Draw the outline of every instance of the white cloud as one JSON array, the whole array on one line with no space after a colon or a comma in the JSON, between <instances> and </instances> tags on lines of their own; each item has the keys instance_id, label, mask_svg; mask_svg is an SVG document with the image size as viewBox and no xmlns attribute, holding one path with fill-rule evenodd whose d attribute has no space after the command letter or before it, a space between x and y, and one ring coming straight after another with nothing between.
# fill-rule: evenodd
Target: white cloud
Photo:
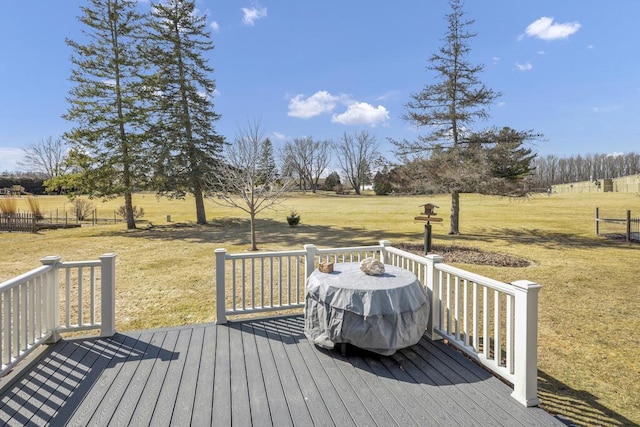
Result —
<instances>
[{"instance_id":1,"label":"white cloud","mask_svg":"<svg viewBox=\"0 0 640 427\"><path fill-rule=\"evenodd\" d=\"M538 50L536 53L539 55L544 55L547 53L543 50Z\"/></svg>"},{"instance_id":2,"label":"white cloud","mask_svg":"<svg viewBox=\"0 0 640 427\"><path fill-rule=\"evenodd\" d=\"M288 115L292 117L305 118L309 118L317 116L324 113L329 113L333 111L339 102L344 102L348 100L348 96L343 94L337 95L333 95L326 91L319 91L307 98L305 98L303 94L298 94L289 101Z\"/></svg>"},{"instance_id":3,"label":"white cloud","mask_svg":"<svg viewBox=\"0 0 640 427\"><path fill-rule=\"evenodd\" d=\"M525 30L525 34L530 37L536 37L545 40L555 40L564 39L577 32L581 25L580 23L576 21L568 23L553 23L554 19L551 17L541 17L529 25Z\"/></svg>"},{"instance_id":4,"label":"white cloud","mask_svg":"<svg viewBox=\"0 0 640 427\"><path fill-rule=\"evenodd\" d=\"M506 102L505 101L501 101L497 103L497 107L504 107L506 106Z\"/></svg>"},{"instance_id":5,"label":"white cloud","mask_svg":"<svg viewBox=\"0 0 640 427\"><path fill-rule=\"evenodd\" d=\"M389 118L389 112L384 106L380 105L376 107L364 102L355 102L349 106L345 112L341 114L333 114L331 122L347 125L369 125L374 126L386 122Z\"/></svg>"},{"instance_id":6,"label":"white cloud","mask_svg":"<svg viewBox=\"0 0 640 427\"><path fill-rule=\"evenodd\" d=\"M219 31L219 25L216 21L212 21L209 25L212 30L216 33L220 32Z\"/></svg>"},{"instance_id":7,"label":"white cloud","mask_svg":"<svg viewBox=\"0 0 640 427\"><path fill-rule=\"evenodd\" d=\"M19 170L17 163L24 159L25 152L22 148L6 147L0 147L0 173L6 171L10 172L14 172Z\"/></svg>"},{"instance_id":8,"label":"white cloud","mask_svg":"<svg viewBox=\"0 0 640 427\"><path fill-rule=\"evenodd\" d=\"M274 132L276 131L272 132L273 137L277 140L285 140L287 139L286 135L279 132Z\"/></svg>"},{"instance_id":9,"label":"white cloud","mask_svg":"<svg viewBox=\"0 0 640 427\"><path fill-rule=\"evenodd\" d=\"M527 62L524 64L516 63L515 65L517 70L524 71L528 71L532 69L533 67L533 65L531 63Z\"/></svg>"},{"instance_id":10,"label":"white cloud","mask_svg":"<svg viewBox=\"0 0 640 427\"><path fill-rule=\"evenodd\" d=\"M243 23L248 26L253 26L257 20L267 17L267 7L256 6L251 8L241 8L243 15Z\"/></svg>"}]
</instances>

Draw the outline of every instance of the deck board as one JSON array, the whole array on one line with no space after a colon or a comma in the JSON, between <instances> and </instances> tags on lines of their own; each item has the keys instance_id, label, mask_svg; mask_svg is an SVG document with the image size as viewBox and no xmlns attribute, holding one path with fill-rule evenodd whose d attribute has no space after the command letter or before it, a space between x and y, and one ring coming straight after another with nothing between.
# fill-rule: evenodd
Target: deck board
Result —
<instances>
[{"instance_id":1,"label":"deck board","mask_svg":"<svg viewBox=\"0 0 640 427\"><path fill-rule=\"evenodd\" d=\"M11 382L4 384L0 398L0 423L8 425L148 425L329 426L371 425L390 426L460 425L559 426L565 425L539 408L525 408L510 397L511 388L445 344L423 338L419 344L386 358L348 346L346 354L317 348L305 338L303 316L286 316L216 325L208 324L118 334L110 338L64 340L54 345Z\"/></svg>"}]
</instances>

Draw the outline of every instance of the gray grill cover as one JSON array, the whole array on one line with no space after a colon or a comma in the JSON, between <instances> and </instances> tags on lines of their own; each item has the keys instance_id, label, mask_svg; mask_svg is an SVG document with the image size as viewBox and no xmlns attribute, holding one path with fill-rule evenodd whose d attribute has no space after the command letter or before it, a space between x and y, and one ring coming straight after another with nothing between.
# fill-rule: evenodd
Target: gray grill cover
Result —
<instances>
[{"instance_id":1,"label":"gray grill cover","mask_svg":"<svg viewBox=\"0 0 640 427\"><path fill-rule=\"evenodd\" d=\"M336 263L333 273L322 273L317 270L313 272L307 280L305 306L305 335L316 345L330 349L339 343L349 343L363 349L384 355L392 355L396 350L416 344L427 329L430 311L427 295L416 276L409 271L385 264L385 274L377 276L369 276L360 270L359 263Z\"/></svg>"}]
</instances>

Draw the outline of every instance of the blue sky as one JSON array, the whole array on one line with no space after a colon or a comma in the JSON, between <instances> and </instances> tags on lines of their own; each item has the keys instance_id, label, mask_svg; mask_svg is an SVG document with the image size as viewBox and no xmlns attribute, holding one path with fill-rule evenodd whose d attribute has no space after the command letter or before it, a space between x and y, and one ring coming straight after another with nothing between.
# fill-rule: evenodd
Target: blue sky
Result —
<instances>
[{"instance_id":1,"label":"blue sky","mask_svg":"<svg viewBox=\"0 0 640 427\"><path fill-rule=\"evenodd\" d=\"M240 1L234 0L196 0L199 13L206 14L216 48L209 55L218 89L213 103L221 118L215 129L232 142L239 126L257 118L277 148L290 139L303 136L338 141L343 133L365 130L377 138L382 151L391 156L387 138L414 139L419 131L400 118L411 93L418 92L433 76L426 71L427 58L442 45L449 8L447 0L400 0L393 2L350 0L297 1L285 0ZM471 61L486 66L480 80L503 96L490 108L491 119L474 125L478 129L488 126L508 126L521 130L533 129L546 137L533 147L540 155L553 154L560 156L591 153L637 152L640 148L640 46L637 33L640 0L620 0L609 3L582 0L490 1L467 0L465 11L475 23L472 29L479 34L471 43ZM0 171L14 171L25 146L51 136L58 137L72 126L64 118L71 66L66 38L81 40L78 17L82 0L5 1L0 16ZM139 1L140 9L149 10L148 1Z\"/></svg>"}]
</instances>

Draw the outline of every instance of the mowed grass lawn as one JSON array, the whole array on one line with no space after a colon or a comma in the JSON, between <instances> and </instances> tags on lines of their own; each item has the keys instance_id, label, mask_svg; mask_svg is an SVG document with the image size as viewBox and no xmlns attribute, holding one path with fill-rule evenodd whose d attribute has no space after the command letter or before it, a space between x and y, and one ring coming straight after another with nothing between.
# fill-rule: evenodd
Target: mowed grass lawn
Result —
<instances>
[{"instance_id":1,"label":"mowed grass lawn","mask_svg":"<svg viewBox=\"0 0 640 427\"><path fill-rule=\"evenodd\" d=\"M434 244L459 245L524 257L534 263L527 268L510 268L475 265L457 265L468 270L507 282L526 278L542 285L539 312L539 389L543 405L548 411L560 413L581 425L620 425L640 423L640 249L640 245L595 236L594 209L600 206L601 216L623 218L627 209L640 217L640 197L636 194L609 193L605 194L542 195L521 200L475 195L461 195L460 236L447 236L450 204L449 195L411 197L343 196L307 193L294 195L283 202L279 211L267 211L258 220L259 250L300 249L306 242L325 247L373 244L384 238L395 244L423 242L423 224L412 220L420 211L419 205L428 202L439 204L438 214L444 218L444 225L433 225ZM214 321L215 317L214 249L224 247L231 253L249 250L249 223L244 213L207 202L208 226L195 226L193 200L168 201L149 194L138 194L133 203L144 208L145 215L137 230L126 232L124 223L41 232L37 234L0 233L0 282L36 267L41 257L58 254L65 260L95 259L102 253L117 252L117 328L122 331ZM69 209L70 204L64 197L40 196L38 200L44 214ZM99 217L113 218L113 210L123 203L120 199L107 202L94 201ZM285 217L294 208L302 217L298 228L288 228ZM17 204L20 210L28 211L26 199Z\"/></svg>"}]
</instances>

